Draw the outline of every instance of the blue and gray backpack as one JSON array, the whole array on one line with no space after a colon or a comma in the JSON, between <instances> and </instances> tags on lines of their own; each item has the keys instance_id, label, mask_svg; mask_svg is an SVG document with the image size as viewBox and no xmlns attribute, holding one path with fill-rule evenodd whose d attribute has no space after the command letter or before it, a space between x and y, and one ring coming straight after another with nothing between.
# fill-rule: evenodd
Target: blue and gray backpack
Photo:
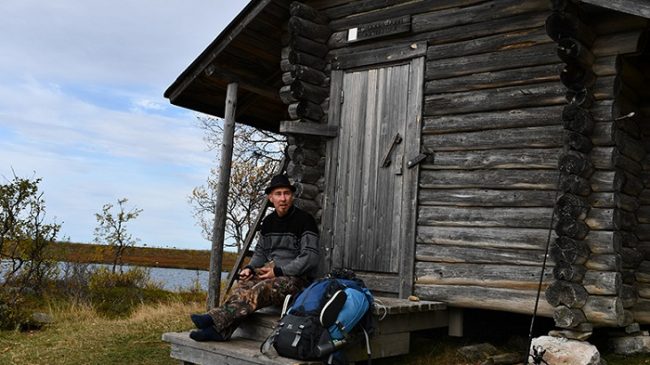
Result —
<instances>
[{"instance_id":1,"label":"blue and gray backpack","mask_svg":"<svg viewBox=\"0 0 650 365\"><path fill-rule=\"evenodd\" d=\"M369 360L371 355L368 335L374 330L373 318L371 314L373 305L373 296L363 282L348 270L335 270L325 278L316 281L301 291L294 299L289 296L285 299L281 317L272 334L262 345L261 352L266 352L272 345L280 356L303 360L319 360L331 364L342 364L346 362L341 347L353 341L352 331L364 334Z\"/></svg>"}]
</instances>

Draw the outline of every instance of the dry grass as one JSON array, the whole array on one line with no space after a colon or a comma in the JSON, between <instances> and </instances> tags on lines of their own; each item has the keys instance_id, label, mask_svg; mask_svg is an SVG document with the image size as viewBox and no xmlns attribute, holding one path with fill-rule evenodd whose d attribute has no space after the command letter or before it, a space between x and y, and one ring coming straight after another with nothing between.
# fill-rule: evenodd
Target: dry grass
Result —
<instances>
[{"instance_id":1,"label":"dry grass","mask_svg":"<svg viewBox=\"0 0 650 365\"><path fill-rule=\"evenodd\" d=\"M55 317L56 323L40 331L24 332L5 331L0 333L0 364L50 364L54 365L97 364L137 364L150 365L178 364L169 357L170 346L160 340L162 333L170 331L183 331L193 327L189 319L189 313L200 312L204 309L202 303L189 303L174 302L139 307L128 319L108 319L101 317L89 306L60 303L51 304L43 309ZM411 340L411 354L385 359L376 359L373 363L379 365L405 364L414 365L473 365L462 358L457 351L462 346L487 342L494 344L502 352L519 352L526 344L526 323L508 318L497 317L490 321L483 321L468 316L468 323L477 322L462 339L448 337L444 329L414 333ZM610 365L649 365L650 361L649 355L625 357L605 353L604 356Z\"/></svg>"},{"instance_id":2,"label":"dry grass","mask_svg":"<svg viewBox=\"0 0 650 365\"><path fill-rule=\"evenodd\" d=\"M55 323L43 330L26 332L0 332L0 364L170 364L177 364L169 356L169 345L160 340L163 332L187 330L192 327L188 314L203 310L201 303L172 303L141 306L130 318L113 320L99 317L93 309L87 306L54 305L50 306L50 313L55 317Z\"/></svg>"}]
</instances>

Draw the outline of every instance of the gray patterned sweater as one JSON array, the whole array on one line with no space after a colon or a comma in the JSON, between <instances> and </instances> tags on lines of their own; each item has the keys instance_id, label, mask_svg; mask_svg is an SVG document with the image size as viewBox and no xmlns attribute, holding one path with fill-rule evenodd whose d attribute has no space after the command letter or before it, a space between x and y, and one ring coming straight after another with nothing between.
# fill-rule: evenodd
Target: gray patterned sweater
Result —
<instances>
[{"instance_id":1,"label":"gray patterned sweater","mask_svg":"<svg viewBox=\"0 0 650 365\"><path fill-rule=\"evenodd\" d=\"M311 280L317 276L320 258L319 245L319 235L318 228L314 219L310 214L292 205L286 216L280 217L274 212L266 216L262 222L260 238L255 248L253 256L247 268L258 268L271 261L275 264L274 272L275 276L301 276Z\"/></svg>"}]
</instances>

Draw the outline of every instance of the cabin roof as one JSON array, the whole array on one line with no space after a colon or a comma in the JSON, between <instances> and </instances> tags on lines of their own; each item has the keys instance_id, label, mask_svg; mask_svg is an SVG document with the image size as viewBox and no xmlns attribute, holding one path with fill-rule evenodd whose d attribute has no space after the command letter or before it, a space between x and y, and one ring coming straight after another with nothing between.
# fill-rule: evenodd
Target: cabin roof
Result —
<instances>
[{"instance_id":1,"label":"cabin roof","mask_svg":"<svg viewBox=\"0 0 650 365\"><path fill-rule=\"evenodd\" d=\"M279 91L283 84L280 64L281 58L283 26L288 21L289 15L288 7L291 0L252 0L218 36L177 78L163 94L172 104L218 117L224 117L226 92L228 82L239 82L238 99L235 120L261 129L278 132L280 121L288 119L287 109L279 97ZM646 0L581 0L581 2L605 9L618 11L650 19L650 3Z\"/></svg>"},{"instance_id":2,"label":"cabin roof","mask_svg":"<svg viewBox=\"0 0 650 365\"><path fill-rule=\"evenodd\" d=\"M232 82L239 82L238 100L236 111L236 121L266 130L277 131L281 120L286 119L287 108L280 100L279 90L282 86L282 74L280 66L282 26L289 19L288 0L252 0L218 36L177 78L163 94L172 104L200 112L224 118L225 101L227 85Z\"/></svg>"}]
</instances>

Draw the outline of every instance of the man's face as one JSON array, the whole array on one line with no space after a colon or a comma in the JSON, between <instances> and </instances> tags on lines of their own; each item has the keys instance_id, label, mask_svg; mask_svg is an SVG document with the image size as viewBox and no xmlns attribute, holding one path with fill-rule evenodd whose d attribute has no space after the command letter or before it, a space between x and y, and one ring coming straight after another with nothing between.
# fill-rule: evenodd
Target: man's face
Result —
<instances>
[{"instance_id":1,"label":"man's face","mask_svg":"<svg viewBox=\"0 0 650 365\"><path fill-rule=\"evenodd\" d=\"M292 206L294 198L292 191L288 188L281 187L273 189L268 196L270 201L273 205L277 214L281 217L287 214L288 210Z\"/></svg>"}]
</instances>

